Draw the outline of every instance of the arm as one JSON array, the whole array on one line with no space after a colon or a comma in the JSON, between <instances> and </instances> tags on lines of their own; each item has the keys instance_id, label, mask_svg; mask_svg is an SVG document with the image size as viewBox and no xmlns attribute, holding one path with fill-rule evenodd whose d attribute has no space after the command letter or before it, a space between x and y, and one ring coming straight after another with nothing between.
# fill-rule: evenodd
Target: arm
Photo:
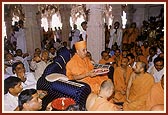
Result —
<instances>
[{"instance_id":1,"label":"arm","mask_svg":"<svg viewBox=\"0 0 168 115\"><path fill-rule=\"evenodd\" d=\"M33 70L35 70L37 66L35 61L32 60L30 63L30 68Z\"/></svg>"},{"instance_id":2,"label":"arm","mask_svg":"<svg viewBox=\"0 0 168 115\"><path fill-rule=\"evenodd\" d=\"M128 85L126 91L126 99L129 103L130 101L129 99L130 89L132 85L133 78L135 77L135 73L133 72L132 71L130 78L128 82Z\"/></svg>"},{"instance_id":3,"label":"arm","mask_svg":"<svg viewBox=\"0 0 168 115\"><path fill-rule=\"evenodd\" d=\"M36 70L37 66L37 63L41 61L41 58L38 56L37 56L33 58L30 64L30 68L33 70Z\"/></svg>"},{"instance_id":4,"label":"arm","mask_svg":"<svg viewBox=\"0 0 168 115\"><path fill-rule=\"evenodd\" d=\"M96 75L96 73L94 73L94 70L91 70L91 71L80 75L72 76L75 80L80 80L86 77L95 77Z\"/></svg>"}]
</instances>

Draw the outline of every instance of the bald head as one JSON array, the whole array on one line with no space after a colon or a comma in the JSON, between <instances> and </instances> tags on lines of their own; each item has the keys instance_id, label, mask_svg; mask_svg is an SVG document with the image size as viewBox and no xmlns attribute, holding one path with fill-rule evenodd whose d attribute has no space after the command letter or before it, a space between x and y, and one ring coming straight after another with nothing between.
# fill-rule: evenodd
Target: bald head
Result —
<instances>
[{"instance_id":1,"label":"bald head","mask_svg":"<svg viewBox=\"0 0 168 115\"><path fill-rule=\"evenodd\" d=\"M151 111L164 111L164 104L159 104L152 106L150 110Z\"/></svg>"},{"instance_id":2,"label":"bald head","mask_svg":"<svg viewBox=\"0 0 168 115\"><path fill-rule=\"evenodd\" d=\"M100 90L113 89L114 87L114 86L111 80L109 79L104 81L103 81L101 85Z\"/></svg>"}]
</instances>

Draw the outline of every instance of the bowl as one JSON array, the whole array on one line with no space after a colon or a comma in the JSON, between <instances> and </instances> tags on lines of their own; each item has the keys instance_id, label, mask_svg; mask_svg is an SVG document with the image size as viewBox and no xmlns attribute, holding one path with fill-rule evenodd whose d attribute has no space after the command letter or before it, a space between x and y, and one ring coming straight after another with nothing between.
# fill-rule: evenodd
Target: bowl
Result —
<instances>
[{"instance_id":1,"label":"bowl","mask_svg":"<svg viewBox=\"0 0 168 115\"><path fill-rule=\"evenodd\" d=\"M57 98L52 101L51 106L54 108L52 109L60 110L63 111L61 110L66 110L70 105L74 105L75 103L75 102L72 98L62 97L61 98Z\"/></svg>"}]
</instances>

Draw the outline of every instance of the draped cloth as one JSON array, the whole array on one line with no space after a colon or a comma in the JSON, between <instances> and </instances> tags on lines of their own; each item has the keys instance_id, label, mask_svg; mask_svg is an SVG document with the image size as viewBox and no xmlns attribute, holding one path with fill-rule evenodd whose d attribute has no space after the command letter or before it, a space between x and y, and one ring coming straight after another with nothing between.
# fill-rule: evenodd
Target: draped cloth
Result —
<instances>
[{"instance_id":1,"label":"draped cloth","mask_svg":"<svg viewBox=\"0 0 168 115\"><path fill-rule=\"evenodd\" d=\"M146 105L146 109L149 110L150 110L152 106L159 104L164 104L164 90L161 85L161 82L156 82L158 83L155 83L151 89L148 94Z\"/></svg>"},{"instance_id":2,"label":"draped cloth","mask_svg":"<svg viewBox=\"0 0 168 115\"><path fill-rule=\"evenodd\" d=\"M46 110L45 109L48 104L49 103L54 99L58 97L58 92L53 91L52 88L51 82L48 81L44 78L47 76L54 73L64 74L65 76L66 72L66 63L70 60L71 56L70 51L65 47L60 48L57 52L57 56L55 58L54 56L53 62L46 67L41 77L38 79L37 84L37 89L40 90L46 90L48 93L48 95L44 97L42 101L43 105L42 110Z\"/></svg>"},{"instance_id":3,"label":"draped cloth","mask_svg":"<svg viewBox=\"0 0 168 115\"><path fill-rule=\"evenodd\" d=\"M95 100L94 105L93 103L92 107L89 108L89 111L116 111L117 110L116 105L110 102L106 99L99 97L98 96Z\"/></svg>"},{"instance_id":4,"label":"draped cloth","mask_svg":"<svg viewBox=\"0 0 168 115\"><path fill-rule=\"evenodd\" d=\"M80 58L76 53L67 64L66 67L66 74L70 80L75 80L73 76L81 75L86 73L92 70L94 69L92 68L94 68L92 63L90 61L88 57L83 58L85 59ZM107 75L103 75L101 76L97 76L92 78L90 77L89 76L84 78L78 81L86 82L85 83L89 84L89 85L91 88L92 92L96 93L97 94L99 90L100 86L103 81L108 79L108 76Z\"/></svg>"},{"instance_id":5,"label":"draped cloth","mask_svg":"<svg viewBox=\"0 0 168 115\"><path fill-rule=\"evenodd\" d=\"M106 64L112 62L114 62L114 59L110 58L107 60L101 59L99 60L99 64Z\"/></svg>"},{"instance_id":6,"label":"draped cloth","mask_svg":"<svg viewBox=\"0 0 168 115\"><path fill-rule=\"evenodd\" d=\"M129 102L125 102L123 105L123 110L126 111L141 111L146 110L145 107L146 109L146 104L147 96L151 89L154 84L154 80L153 76L147 73L144 74L137 77L132 81L132 85L130 89L130 92L129 97L128 97L131 102L127 103Z\"/></svg>"}]
</instances>

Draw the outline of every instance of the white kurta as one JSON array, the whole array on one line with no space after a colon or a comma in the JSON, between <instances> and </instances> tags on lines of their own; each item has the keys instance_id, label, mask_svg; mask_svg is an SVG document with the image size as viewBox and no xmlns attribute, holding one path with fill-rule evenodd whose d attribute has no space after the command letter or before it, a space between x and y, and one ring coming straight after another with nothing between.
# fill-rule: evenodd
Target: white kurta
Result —
<instances>
[{"instance_id":1,"label":"white kurta","mask_svg":"<svg viewBox=\"0 0 168 115\"><path fill-rule=\"evenodd\" d=\"M148 64L148 68L152 67L153 65L154 67L154 59L159 55L155 54L152 58L152 61L150 63L149 60L150 54L147 58Z\"/></svg>"},{"instance_id":2,"label":"white kurta","mask_svg":"<svg viewBox=\"0 0 168 115\"><path fill-rule=\"evenodd\" d=\"M121 47L122 40L122 36L123 32L122 29L117 29L117 34L115 34L116 29L111 29L110 32L110 40L108 45L108 49L109 47L111 50L112 46L113 44L114 46L115 41L119 47L120 45Z\"/></svg>"},{"instance_id":3,"label":"white kurta","mask_svg":"<svg viewBox=\"0 0 168 115\"><path fill-rule=\"evenodd\" d=\"M159 82L160 82L161 79L164 73L164 67L162 70L158 71L156 69L153 65L152 67L151 67L146 71L151 74L152 74L156 83Z\"/></svg>"},{"instance_id":4,"label":"white kurta","mask_svg":"<svg viewBox=\"0 0 168 115\"><path fill-rule=\"evenodd\" d=\"M45 69L51 62L48 61L46 64L44 61L40 61L39 63L34 62L36 61L31 61L30 66L31 69L34 70L35 70L34 75L36 80L38 80L42 75Z\"/></svg>"},{"instance_id":5,"label":"white kurta","mask_svg":"<svg viewBox=\"0 0 168 115\"><path fill-rule=\"evenodd\" d=\"M34 74L30 72L26 72L25 75L26 81L23 83L22 81L23 90L32 88L35 89L36 89L37 81L34 76ZM15 74L13 75L11 75L17 77L17 75Z\"/></svg>"},{"instance_id":6,"label":"white kurta","mask_svg":"<svg viewBox=\"0 0 168 115\"><path fill-rule=\"evenodd\" d=\"M17 39L17 45L16 49L22 49L23 54L24 53L27 53L26 38L25 35L25 30L21 28L20 27L19 31L15 31L15 33L14 37L18 38Z\"/></svg>"},{"instance_id":7,"label":"white kurta","mask_svg":"<svg viewBox=\"0 0 168 115\"><path fill-rule=\"evenodd\" d=\"M26 70L26 72L30 72L30 67L28 61L29 60L31 59L31 56L26 57L24 58L20 56L18 56L14 57L15 62L16 61L19 60L23 63Z\"/></svg>"},{"instance_id":8,"label":"white kurta","mask_svg":"<svg viewBox=\"0 0 168 115\"><path fill-rule=\"evenodd\" d=\"M74 30L72 31L74 31L74 35L72 37L71 45L71 49L72 49L74 44L79 41L80 31L81 30L76 29Z\"/></svg>"},{"instance_id":9,"label":"white kurta","mask_svg":"<svg viewBox=\"0 0 168 115\"><path fill-rule=\"evenodd\" d=\"M87 41L87 35L86 31L82 30L80 34L82 34L83 41Z\"/></svg>"},{"instance_id":10,"label":"white kurta","mask_svg":"<svg viewBox=\"0 0 168 115\"><path fill-rule=\"evenodd\" d=\"M18 97L16 96L11 95L9 92L8 93L4 95L4 111L14 111L18 105Z\"/></svg>"}]
</instances>

